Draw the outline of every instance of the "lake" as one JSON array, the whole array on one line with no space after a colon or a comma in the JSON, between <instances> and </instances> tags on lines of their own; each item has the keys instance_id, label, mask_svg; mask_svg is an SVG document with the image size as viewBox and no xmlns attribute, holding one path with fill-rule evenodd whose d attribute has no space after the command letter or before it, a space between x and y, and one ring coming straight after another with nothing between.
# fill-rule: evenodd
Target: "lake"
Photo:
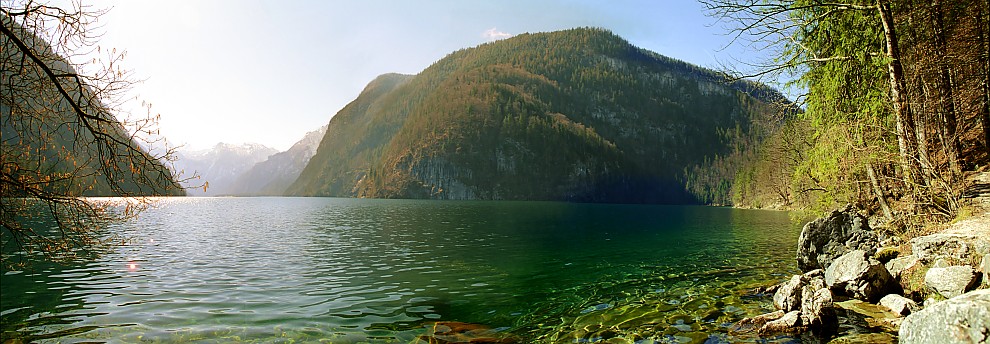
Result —
<instances>
[{"instance_id":1,"label":"lake","mask_svg":"<svg viewBox=\"0 0 990 344\"><path fill-rule=\"evenodd\" d=\"M752 295L752 289L797 273L794 254L801 225L782 212L687 206L577 204L545 202L430 201L315 198L169 198L134 219L107 229L128 238L128 244L83 261L65 265L37 264L23 271L2 271L2 328L4 337L65 342L277 342L388 343L442 342L484 337L507 338L520 342L592 342L623 339L628 342L725 342L735 340L727 334L731 322L771 310L769 296Z\"/></svg>"}]
</instances>

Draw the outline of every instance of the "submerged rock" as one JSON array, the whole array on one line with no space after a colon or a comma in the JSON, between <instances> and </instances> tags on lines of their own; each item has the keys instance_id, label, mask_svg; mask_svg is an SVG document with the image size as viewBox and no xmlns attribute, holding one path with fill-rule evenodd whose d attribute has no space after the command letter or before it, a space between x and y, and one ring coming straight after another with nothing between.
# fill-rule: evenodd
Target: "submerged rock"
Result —
<instances>
[{"instance_id":1,"label":"submerged rock","mask_svg":"<svg viewBox=\"0 0 990 344\"><path fill-rule=\"evenodd\" d=\"M825 271L825 281L832 290L865 301L875 302L892 290L896 289L893 278L884 265L872 258L868 252L860 250L854 250L843 255L835 260Z\"/></svg>"},{"instance_id":2,"label":"submerged rock","mask_svg":"<svg viewBox=\"0 0 990 344\"><path fill-rule=\"evenodd\" d=\"M852 334L836 338L828 342L828 344L896 344L898 339L888 333L858 333L856 334Z\"/></svg>"},{"instance_id":3,"label":"submerged rock","mask_svg":"<svg viewBox=\"0 0 990 344\"><path fill-rule=\"evenodd\" d=\"M846 311L845 314L848 318L854 318L872 331L881 331L893 333L897 333L899 327L903 319L902 315L891 311L886 307L863 301L854 299L848 300L836 303L838 307Z\"/></svg>"},{"instance_id":4,"label":"submerged rock","mask_svg":"<svg viewBox=\"0 0 990 344\"><path fill-rule=\"evenodd\" d=\"M903 321L899 331L900 342L905 344L920 343L985 343L990 342L990 290L984 289L967 293L944 301L929 305L924 309L910 315Z\"/></svg>"},{"instance_id":5,"label":"submerged rock","mask_svg":"<svg viewBox=\"0 0 990 344\"><path fill-rule=\"evenodd\" d=\"M877 235L870 229L867 219L861 215L851 206L847 206L843 209L833 211L829 214L805 225L801 233L798 244L797 257L798 267L805 272L817 269L824 269L831 265L833 260L850 251L861 250L873 256L879 241Z\"/></svg>"},{"instance_id":6,"label":"submerged rock","mask_svg":"<svg viewBox=\"0 0 990 344\"><path fill-rule=\"evenodd\" d=\"M757 331L769 322L779 319L787 313L779 310L774 312L763 314L753 317L743 319L737 322L730 327L730 333L747 333Z\"/></svg>"},{"instance_id":7,"label":"submerged rock","mask_svg":"<svg viewBox=\"0 0 990 344\"><path fill-rule=\"evenodd\" d=\"M517 342L516 338L507 336L489 327L483 325L452 321L441 321L432 324L432 329L430 334L423 335L417 338L417 340L429 343L500 343L505 344Z\"/></svg>"},{"instance_id":8,"label":"submerged rock","mask_svg":"<svg viewBox=\"0 0 990 344\"><path fill-rule=\"evenodd\" d=\"M952 266L941 268L930 268L925 275L924 281L927 286L933 289L941 295L947 298L952 298L974 288L978 285L980 276L978 272L970 266L965 265L961 266Z\"/></svg>"}]
</instances>

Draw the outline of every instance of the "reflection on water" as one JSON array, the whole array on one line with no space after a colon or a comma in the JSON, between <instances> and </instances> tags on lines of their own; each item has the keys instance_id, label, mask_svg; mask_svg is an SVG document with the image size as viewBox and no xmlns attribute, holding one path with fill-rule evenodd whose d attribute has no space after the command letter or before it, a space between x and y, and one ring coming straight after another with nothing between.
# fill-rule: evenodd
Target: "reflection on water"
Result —
<instances>
[{"instance_id":1,"label":"reflection on water","mask_svg":"<svg viewBox=\"0 0 990 344\"><path fill-rule=\"evenodd\" d=\"M117 342L242 341L270 342L274 340L352 342L415 342L419 336L431 333L439 320L485 325L501 335L526 341L591 342L618 337L642 342L725 339L725 324L766 309L765 299L750 297L745 290L793 272L793 252L797 231L784 213L697 207L574 204L531 202L449 202L295 198L182 198L169 200L132 221L113 228L134 242L93 260L70 266L37 265L30 271L3 271L2 326L5 338L88 340Z\"/></svg>"}]
</instances>

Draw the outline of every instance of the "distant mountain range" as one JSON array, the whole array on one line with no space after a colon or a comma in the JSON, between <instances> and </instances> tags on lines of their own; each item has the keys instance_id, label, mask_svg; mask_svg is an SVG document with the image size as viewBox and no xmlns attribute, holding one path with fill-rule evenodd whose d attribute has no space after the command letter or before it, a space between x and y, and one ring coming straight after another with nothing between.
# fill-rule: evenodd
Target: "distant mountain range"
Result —
<instances>
[{"instance_id":1,"label":"distant mountain range","mask_svg":"<svg viewBox=\"0 0 990 344\"><path fill-rule=\"evenodd\" d=\"M308 133L287 151L279 152L275 149L257 143L235 144L219 143L210 149L193 151L180 151L176 167L189 174L195 171L201 178L185 182L189 196L279 196L294 181L315 152L326 130L326 125L318 129ZM208 183L206 190L201 187Z\"/></svg>"},{"instance_id":2,"label":"distant mountain range","mask_svg":"<svg viewBox=\"0 0 990 344\"><path fill-rule=\"evenodd\" d=\"M547 33L525 34L452 53L416 75L385 74L372 81L355 100L338 112L331 120L318 149L294 183L287 188L286 195L394 198L555 200L605 202L694 203L700 199L688 185L693 177L687 173L759 140L763 134L753 123L767 123L779 104L788 102L779 92L758 83L727 80L722 74L638 48L608 31L600 29L577 29ZM733 178L730 170L717 178Z\"/></svg>"},{"instance_id":3,"label":"distant mountain range","mask_svg":"<svg viewBox=\"0 0 990 344\"><path fill-rule=\"evenodd\" d=\"M318 146L326 131L327 125L308 133L299 141L286 151L271 155L266 160L259 162L243 173L234 181L232 191L233 195L252 196L277 196L282 195L291 183L295 181L312 156L316 153Z\"/></svg>"},{"instance_id":4,"label":"distant mountain range","mask_svg":"<svg viewBox=\"0 0 990 344\"><path fill-rule=\"evenodd\" d=\"M259 144L233 144L219 143L210 149L194 151L179 151L178 160L175 164L177 168L189 173L196 172L200 178L191 180L184 183L188 196L218 196L231 195L235 190L235 182L239 176L257 163L263 161L272 155L278 153L278 150ZM198 186L204 184L208 187L204 188Z\"/></svg>"}]
</instances>

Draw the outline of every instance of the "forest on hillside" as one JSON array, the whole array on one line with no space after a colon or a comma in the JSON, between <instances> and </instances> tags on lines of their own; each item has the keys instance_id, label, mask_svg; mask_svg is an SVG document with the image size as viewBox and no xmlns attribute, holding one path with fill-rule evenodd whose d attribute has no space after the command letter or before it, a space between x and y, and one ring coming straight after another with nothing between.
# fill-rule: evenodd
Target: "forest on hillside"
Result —
<instances>
[{"instance_id":1,"label":"forest on hillside","mask_svg":"<svg viewBox=\"0 0 990 344\"><path fill-rule=\"evenodd\" d=\"M491 199L557 200L605 202L696 203L703 200L685 188L685 168L738 151L760 141L770 131L754 127L752 123L781 123L779 114L788 104L781 94L756 82L728 80L725 75L635 47L607 30L586 28L524 35L453 52L415 76L385 75L372 82L359 97L335 116L317 154L288 192L292 194L387 198ZM735 172L717 177L733 177Z\"/></svg>"},{"instance_id":2,"label":"forest on hillside","mask_svg":"<svg viewBox=\"0 0 990 344\"><path fill-rule=\"evenodd\" d=\"M990 38L987 24L990 5L984 0L940 1L897 0L821 2L817 1L776 1L758 2L727 0L704 1L713 15L732 26L738 42L778 52L774 59L752 70L748 77L794 77L793 85L808 92L798 99L804 111L791 119L755 151L736 158L748 162L738 172L732 190L732 203L757 207L779 205L796 208L823 209L850 202L877 214L897 226L950 219L959 212L966 174L987 169L990 134Z\"/></svg>"}]
</instances>

